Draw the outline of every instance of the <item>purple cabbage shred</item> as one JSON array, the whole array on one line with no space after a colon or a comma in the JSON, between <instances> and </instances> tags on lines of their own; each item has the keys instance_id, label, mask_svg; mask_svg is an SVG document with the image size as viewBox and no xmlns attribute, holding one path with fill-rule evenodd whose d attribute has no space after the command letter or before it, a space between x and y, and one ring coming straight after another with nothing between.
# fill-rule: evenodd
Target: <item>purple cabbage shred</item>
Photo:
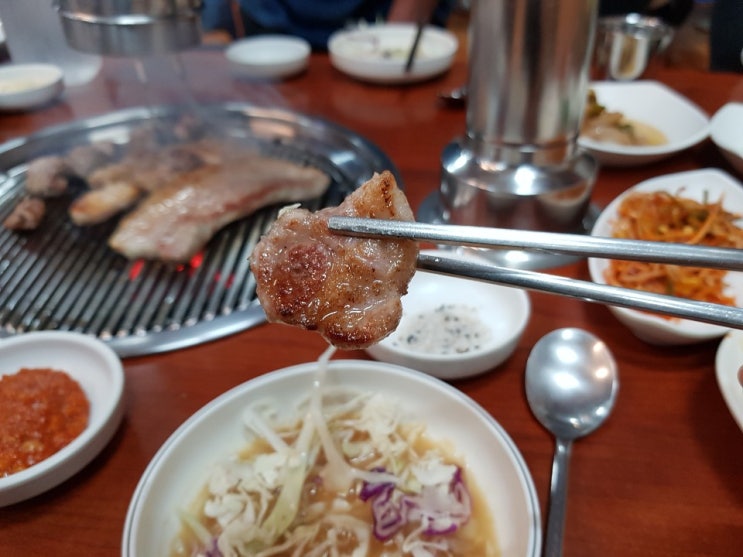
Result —
<instances>
[{"instance_id":1,"label":"purple cabbage shred","mask_svg":"<svg viewBox=\"0 0 743 557\"><path fill-rule=\"evenodd\" d=\"M373 518L373 530L375 537L381 541L387 541L410 522L417 522L424 525L424 535L445 535L454 533L469 519L471 508L471 499L463 479L461 470L458 466L449 485L448 493L443 499L434 488L423 488L431 491L415 495L402 492L392 482L364 483L358 496L364 501L370 501ZM384 471L382 468L374 471Z\"/></svg>"}]
</instances>

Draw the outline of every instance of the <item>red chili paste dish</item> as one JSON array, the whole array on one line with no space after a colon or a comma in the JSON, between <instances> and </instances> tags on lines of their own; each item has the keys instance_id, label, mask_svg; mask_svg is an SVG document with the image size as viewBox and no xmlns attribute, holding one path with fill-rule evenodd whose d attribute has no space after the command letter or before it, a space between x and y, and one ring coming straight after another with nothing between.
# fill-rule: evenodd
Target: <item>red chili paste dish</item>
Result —
<instances>
[{"instance_id":1,"label":"red chili paste dish","mask_svg":"<svg viewBox=\"0 0 743 557\"><path fill-rule=\"evenodd\" d=\"M23 333L0 339L0 507L11 505L38 495L62 483L85 467L108 443L118 428L123 415L124 372L121 361L114 351L102 341L84 334L62 331L44 331ZM83 472L81 482L87 480Z\"/></svg>"},{"instance_id":2,"label":"red chili paste dish","mask_svg":"<svg viewBox=\"0 0 743 557\"><path fill-rule=\"evenodd\" d=\"M80 385L65 372L48 368L23 368L17 373L0 377L0 476L6 476L27 468L45 459L67 445L83 431L87 425L90 411L90 404Z\"/></svg>"}]
</instances>

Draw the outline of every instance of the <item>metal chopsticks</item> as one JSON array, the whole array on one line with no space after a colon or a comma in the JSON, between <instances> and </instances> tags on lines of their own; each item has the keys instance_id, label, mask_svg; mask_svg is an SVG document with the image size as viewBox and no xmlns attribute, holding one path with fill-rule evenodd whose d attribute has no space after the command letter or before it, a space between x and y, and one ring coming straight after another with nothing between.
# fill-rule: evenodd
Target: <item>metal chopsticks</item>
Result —
<instances>
[{"instance_id":1,"label":"metal chopsticks","mask_svg":"<svg viewBox=\"0 0 743 557\"><path fill-rule=\"evenodd\" d=\"M508 247L588 256L671 263L734 270L743 269L743 250L605 238L589 237L577 235L453 225L434 225L421 223L347 217L330 217L329 230L342 234L363 237L385 237L435 241L439 243L480 247ZM537 272L510 268L476 260L425 254L419 254L417 265L421 270L457 276L550 293L626 308L643 310L721 326L743 329L743 308L690 300Z\"/></svg>"},{"instance_id":2,"label":"metal chopsticks","mask_svg":"<svg viewBox=\"0 0 743 557\"><path fill-rule=\"evenodd\" d=\"M417 267L422 270L463 277L526 289L562 295L615 306L648 311L726 327L743 329L743 308L689 300L671 296L584 281L550 274L509 268L467 259L419 254Z\"/></svg>"},{"instance_id":3,"label":"metal chopsticks","mask_svg":"<svg viewBox=\"0 0 743 557\"><path fill-rule=\"evenodd\" d=\"M569 234L460 225L450 225L351 217L330 217L328 225L332 232L362 237L377 237L404 238L450 245L492 248L506 248L593 257L664 263L730 270L743 270L743 250L662 242L654 242Z\"/></svg>"},{"instance_id":4,"label":"metal chopsticks","mask_svg":"<svg viewBox=\"0 0 743 557\"><path fill-rule=\"evenodd\" d=\"M417 24L415 33L412 45L407 58L406 63L404 67L404 71L407 75L411 71L413 66L415 57L418 49L421 37L424 31L425 25L425 20L421 19Z\"/></svg>"}]
</instances>

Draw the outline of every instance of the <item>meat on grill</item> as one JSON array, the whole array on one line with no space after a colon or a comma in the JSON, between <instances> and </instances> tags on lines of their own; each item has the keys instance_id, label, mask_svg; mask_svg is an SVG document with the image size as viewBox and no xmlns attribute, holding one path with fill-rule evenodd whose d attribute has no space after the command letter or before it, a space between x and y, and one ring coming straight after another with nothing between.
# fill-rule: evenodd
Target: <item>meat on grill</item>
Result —
<instances>
[{"instance_id":1,"label":"meat on grill","mask_svg":"<svg viewBox=\"0 0 743 557\"><path fill-rule=\"evenodd\" d=\"M133 206L143 195L142 190L126 181L112 183L98 189L89 190L73 201L69 206L68 213L72 222L79 226L91 226L105 221L119 213Z\"/></svg>"},{"instance_id":2,"label":"meat on grill","mask_svg":"<svg viewBox=\"0 0 743 557\"><path fill-rule=\"evenodd\" d=\"M69 151L64 158L67 164L74 174L79 177L85 177L97 169L112 162L118 158L120 149L116 144L110 141L99 141L88 144L77 146Z\"/></svg>"},{"instance_id":3,"label":"meat on grill","mask_svg":"<svg viewBox=\"0 0 743 557\"><path fill-rule=\"evenodd\" d=\"M102 141L76 147L63 156L56 155L42 156L32 160L29 164L26 176L25 189L29 195L37 197L54 197L59 196L67 192L70 180L75 177L84 178L97 169L112 162L117 157L118 147L111 142Z\"/></svg>"},{"instance_id":4,"label":"meat on grill","mask_svg":"<svg viewBox=\"0 0 743 557\"><path fill-rule=\"evenodd\" d=\"M246 154L241 157L228 159L218 164L209 164L188 172L180 173L165 185L151 193L134 209L123 217L109 240L109 247L130 259L144 258L175 262L187 262L202 249L215 233L227 224L254 212L260 208L277 203L288 203L319 197L329 186L329 176L317 169L300 165L286 160L261 156L256 154Z\"/></svg>"},{"instance_id":5,"label":"meat on grill","mask_svg":"<svg viewBox=\"0 0 743 557\"><path fill-rule=\"evenodd\" d=\"M326 208L314 213L298 208L284 210L267 234L259 241L251 257L251 269L257 281L257 294L269 321L284 323L318 331L330 344L343 349L362 349L381 340L397 328L402 314L401 296L407 293L408 285L415 272L418 248L414 240L366 239L335 235L328 230L328 217L335 215L413 221L413 212L390 172L378 174L346 198L339 207Z\"/></svg>"},{"instance_id":6,"label":"meat on grill","mask_svg":"<svg viewBox=\"0 0 743 557\"><path fill-rule=\"evenodd\" d=\"M245 150L237 144L225 141L201 140L193 142L163 146L144 153L135 148L134 154L129 154L120 160L98 168L88 176L86 180L91 189L78 197L70 206L69 213L71 220L79 226L89 226L103 222L132 207L146 194L162 187L184 173L209 164L217 164L237 156Z\"/></svg>"},{"instance_id":7,"label":"meat on grill","mask_svg":"<svg viewBox=\"0 0 743 557\"><path fill-rule=\"evenodd\" d=\"M35 197L24 197L15 207L2 223L6 229L20 231L28 231L36 229L42 220L46 212L46 204L43 199Z\"/></svg>"},{"instance_id":8,"label":"meat on grill","mask_svg":"<svg viewBox=\"0 0 743 557\"><path fill-rule=\"evenodd\" d=\"M56 197L64 194L67 190L70 178L73 176L73 172L65 158L60 156L52 155L35 158L29 164L26 176L25 189L29 195L37 197Z\"/></svg>"}]
</instances>

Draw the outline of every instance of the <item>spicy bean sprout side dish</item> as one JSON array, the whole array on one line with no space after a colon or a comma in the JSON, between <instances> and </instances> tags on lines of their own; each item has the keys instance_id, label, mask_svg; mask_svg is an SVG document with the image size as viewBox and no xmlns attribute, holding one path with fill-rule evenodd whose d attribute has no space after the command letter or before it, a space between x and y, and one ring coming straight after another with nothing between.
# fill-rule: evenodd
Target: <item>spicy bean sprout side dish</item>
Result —
<instances>
[{"instance_id":1,"label":"spicy bean sprout side dish","mask_svg":"<svg viewBox=\"0 0 743 557\"><path fill-rule=\"evenodd\" d=\"M716 201L706 200L700 202L662 191L646 193L638 192L629 194L620 205L612 229L613 237L726 247L743 248L743 231L736 223L740 216L724 210L721 199ZM605 279L609 284L702 301L735 306L736 299L726 294L725 271L656 263L611 260L605 274Z\"/></svg>"},{"instance_id":2,"label":"spicy bean sprout side dish","mask_svg":"<svg viewBox=\"0 0 743 557\"><path fill-rule=\"evenodd\" d=\"M287 416L286 401L260 401L245 409L244 424L253 436L248 445L212 470L200 495L181 516L183 527L172 548L171 556L229 557L308 556L403 556L426 557L463 556L494 556L499 554L489 510L472 482L463 463L452 448L429 437L424 424L406 419L402 405L387 396L330 385L324 380L331 349L321 359L311 393Z\"/></svg>"}]
</instances>

